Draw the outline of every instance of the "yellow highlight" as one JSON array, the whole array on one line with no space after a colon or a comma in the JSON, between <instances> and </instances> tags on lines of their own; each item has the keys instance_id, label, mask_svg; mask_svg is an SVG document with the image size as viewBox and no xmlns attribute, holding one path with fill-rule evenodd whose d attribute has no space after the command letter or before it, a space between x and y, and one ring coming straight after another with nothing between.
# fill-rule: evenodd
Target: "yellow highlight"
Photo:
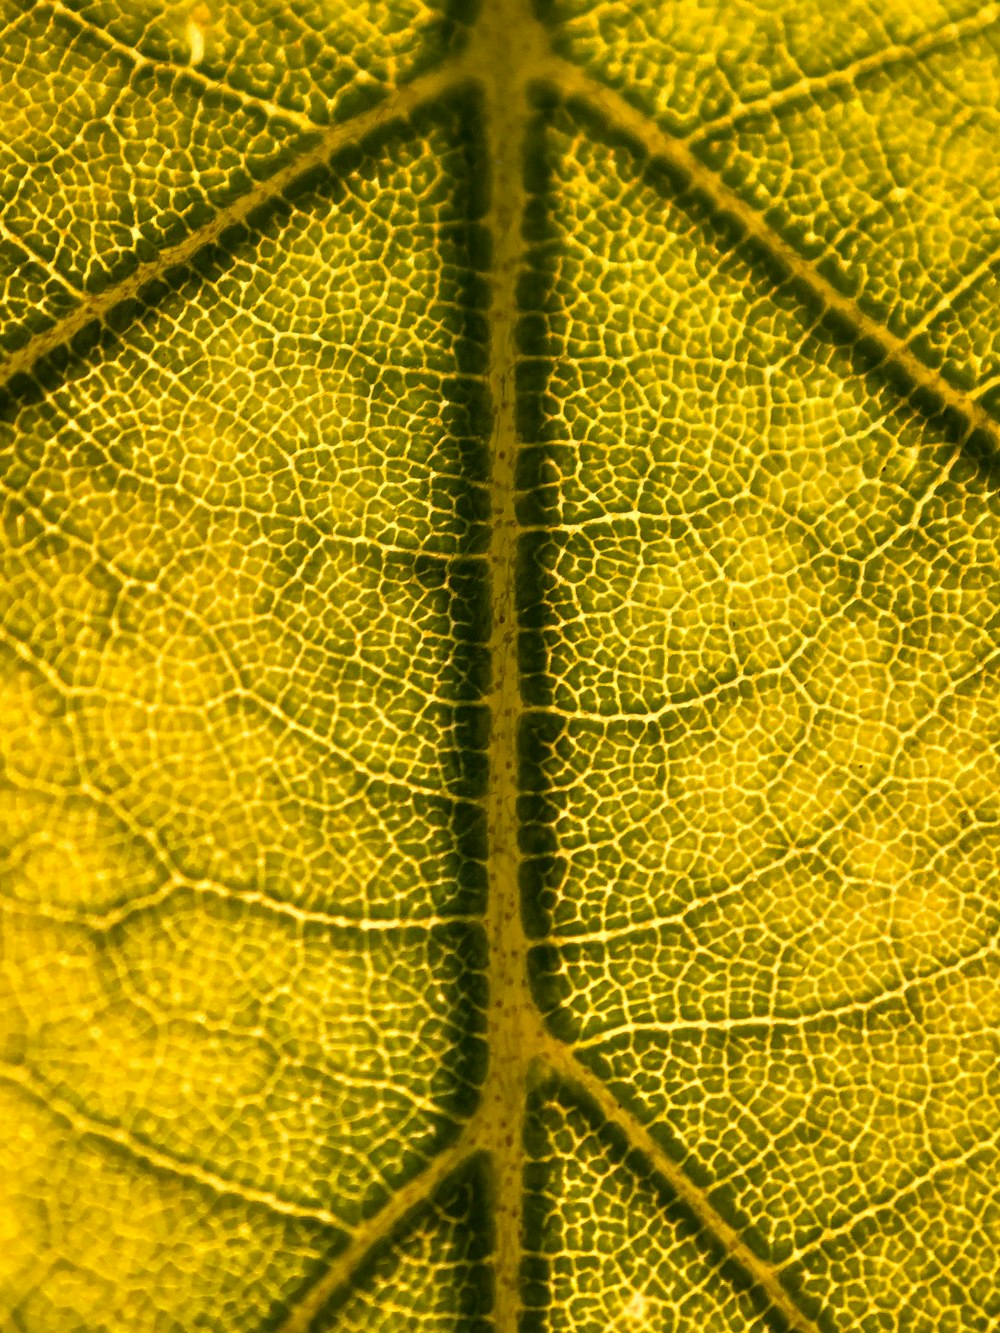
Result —
<instances>
[{"instance_id":1,"label":"yellow highlight","mask_svg":"<svg viewBox=\"0 0 1000 1333\"><path fill-rule=\"evenodd\" d=\"M191 12L186 28L186 34L189 46L189 62L193 67L201 63L205 55L206 31L211 19L211 13L207 4L202 3L197 5Z\"/></svg>"},{"instance_id":2,"label":"yellow highlight","mask_svg":"<svg viewBox=\"0 0 1000 1333\"><path fill-rule=\"evenodd\" d=\"M631 1325L646 1324L647 1307L648 1303L645 1296L641 1292L635 1291L625 1305L622 1312L623 1318Z\"/></svg>"}]
</instances>

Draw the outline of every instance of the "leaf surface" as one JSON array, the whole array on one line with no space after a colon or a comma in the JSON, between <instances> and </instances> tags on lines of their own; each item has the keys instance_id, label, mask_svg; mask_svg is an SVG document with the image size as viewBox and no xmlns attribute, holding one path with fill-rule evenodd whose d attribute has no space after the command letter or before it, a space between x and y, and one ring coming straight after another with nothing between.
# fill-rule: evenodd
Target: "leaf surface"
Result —
<instances>
[{"instance_id":1,"label":"leaf surface","mask_svg":"<svg viewBox=\"0 0 1000 1333\"><path fill-rule=\"evenodd\" d=\"M589 1330L975 1330L1000 1327L997 649L996 326L998 7L963 4L707 6L488 0L478 12L423 6L43 3L3 11L0 438L4 510L0 693L3 787L0 1324L13 1330Z\"/></svg>"}]
</instances>

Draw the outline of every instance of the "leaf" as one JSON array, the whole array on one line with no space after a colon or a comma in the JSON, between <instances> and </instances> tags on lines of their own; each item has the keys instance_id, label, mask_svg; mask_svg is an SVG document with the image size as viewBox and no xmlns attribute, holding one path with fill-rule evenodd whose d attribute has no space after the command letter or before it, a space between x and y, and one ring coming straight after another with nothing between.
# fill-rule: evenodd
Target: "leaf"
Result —
<instances>
[{"instance_id":1,"label":"leaf","mask_svg":"<svg viewBox=\"0 0 1000 1333\"><path fill-rule=\"evenodd\" d=\"M703 6L485 0L479 12L424 4L106 4L101 0L9 0L0 12L3 543L0 752L3 758L0 1325L20 1333L114 1330L778 1330L821 1333L1000 1328L997 607L997 104L1000 8L993 4Z\"/></svg>"}]
</instances>

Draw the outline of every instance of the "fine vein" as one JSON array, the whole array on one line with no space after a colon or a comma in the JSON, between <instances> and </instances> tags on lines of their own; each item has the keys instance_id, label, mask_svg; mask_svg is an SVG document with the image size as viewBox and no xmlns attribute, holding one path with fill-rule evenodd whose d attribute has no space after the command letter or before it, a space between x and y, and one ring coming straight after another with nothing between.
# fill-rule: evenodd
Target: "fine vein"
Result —
<instances>
[{"instance_id":1,"label":"fine vein","mask_svg":"<svg viewBox=\"0 0 1000 1333\"><path fill-rule=\"evenodd\" d=\"M626 1110L608 1087L574 1056L570 1049L550 1036L545 1043L545 1059L552 1069L571 1085L576 1085L598 1106L605 1119L622 1133L631 1147L639 1151L671 1189L687 1206L705 1229L745 1271L796 1333L821 1333L817 1325L800 1310L790 1294L781 1283L774 1268L755 1253L714 1207L705 1194L652 1136L645 1126Z\"/></svg>"},{"instance_id":2,"label":"fine vein","mask_svg":"<svg viewBox=\"0 0 1000 1333\"><path fill-rule=\"evenodd\" d=\"M566 96L579 96L638 143L651 157L669 163L705 195L717 211L738 221L745 235L759 243L791 276L805 286L824 308L849 324L860 340L865 339L879 347L884 362L897 365L913 389L930 393L940 406L955 412L964 424L964 437L980 431L995 449L1000 449L1000 427L973 394L956 387L916 355L907 339L901 338L861 308L858 301L837 289L815 266L780 236L758 211L723 183L720 178L696 157L686 143L666 132L622 96L563 59L554 56L544 76Z\"/></svg>"},{"instance_id":3,"label":"fine vein","mask_svg":"<svg viewBox=\"0 0 1000 1333\"><path fill-rule=\"evenodd\" d=\"M143 289L172 269L187 263L202 250L218 241L227 230L243 223L259 208L276 200L299 179L316 168L326 166L332 154L363 141L372 131L412 113L417 107L446 93L459 76L459 66L450 63L411 82L376 106L344 122L332 126L308 151L298 156L173 245L162 249L154 258L137 266L130 274L101 291L82 300L78 306L31 339L0 363L0 391L20 374L28 373L47 355L70 342L83 329L106 318L116 308L141 295Z\"/></svg>"},{"instance_id":4,"label":"fine vein","mask_svg":"<svg viewBox=\"0 0 1000 1333\"><path fill-rule=\"evenodd\" d=\"M1000 3L989 3L978 11L956 21L952 20L928 31L909 42L895 43L860 57L841 67L828 70L816 75L807 75L763 96L739 101L725 113L700 125L687 137L689 143L699 143L734 127L746 116L772 113L813 94L854 84L859 79L895 64L918 60L985 30L1000 20Z\"/></svg>"},{"instance_id":5,"label":"fine vein","mask_svg":"<svg viewBox=\"0 0 1000 1333\"><path fill-rule=\"evenodd\" d=\"M261 1206L274 1214L319 1222L338 1231L343 1230L343 1223L335 1214L320 1206L299 1203L270 1191L222 1176L190 1160L179 1157L134 1135L126 1129L106 1122L86 1113L63 1098L22 1064L0 1060L0 1081L19 1087L28 1096L70 1127L79 1138L89 1137L124 1152L138 1163L207 1189L218 1195L228 1195Z\"/></svg>"},{"instance_id":6,"label":"fine vein","mask_svg":"<svg viewBox=\"0 0 1000 1333\"><path fill-rule=\"evenodd\" d=\"M246 92L223 79L207 75L191 64L182 64L176 61L154 58L118 39L105 27L73 9L62 0L50 0L51 8L68 19L82 32L88 32L108 50L120 55L136 69L153 67L193 83L203 91L217 91L239 102L242 106L259 110L275 120L283 120L304 130L312 132L326 128L323 124L292 108L283 106L264 97Z\"/></svg>"},{"instance_id":7,"label":"fine vein","mask_svg":"<svg viewBox=\"0 0 1000 1333\"><path fill-rule=\"evenodd\" d=\"M427 1201L444 1181L475 1153L477 1145L474 1127L470 1122L461 1134L448 1148L432 1157L425 1168L396 1191L380 1210L357 1228L348 1244L293 1308L276 1333L304 1333L324 1306L349 1284L353 1275L373 1251L409 1213Z\"/></svg>"}]
</instances>

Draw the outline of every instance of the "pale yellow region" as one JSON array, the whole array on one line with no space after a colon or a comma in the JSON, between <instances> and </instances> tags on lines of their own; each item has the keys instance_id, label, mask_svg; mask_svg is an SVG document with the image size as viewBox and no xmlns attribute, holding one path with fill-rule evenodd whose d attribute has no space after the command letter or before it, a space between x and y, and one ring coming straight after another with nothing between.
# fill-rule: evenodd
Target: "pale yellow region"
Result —
<instances>
[{"instance_id":1,"label":"pale yellow region","mask_svg":"<svg viewBox=\"0 0 1000 1333\"><path fill-rule=\"evenodd\" d=\"M773 769L799 727L783 693L770 687L722 711L709 722L694 717L690 735L672 749L669 776L678 783L686 800L690 802L700 831L716 833L754 830L757 838L765 832L756 815L756 804L768 793L773 781Z\"/></svg>"},{"instance_id":2,"label":"pale yellow region","mask_svg":"<svg viewBox=\"0 0 1000 1333\"><path fill-rule=\"evenodd\" d=\"M220 877L225 883L254 881L263 851L305 858L330 857L328 887L334 897L339 882L356 889L377 875L389 849L388 834L358 812L358 781L384 770L393 752L379 749L379 735L365 737L365 714L349 704L340 718L335 701L323 700L329 716L322 733L295 718L255 686L219 637L200 627L198 618L154 605L142 609L141 629L132 639L115 641L101 657L94 707L87 717L88 738L95 754L113 756L117 770L128 775L123 798L145 824L183 819L186 830L170 841L185 873ZM246 595L245 579L218 550L193 564L181 581L211 593L215 611L229 595L234 609ZM261 667L288 651L277 625L260 621L251 627ZM377 595L351 587L346 595L377 610Z\"/></svg>"},{"instance_id":3,"label":"pale yellow region","mask_svg":"<svg viewBox=\"0 0 1000 1333\"><path fill-rule=\"evenodd\" d=\"M771 808L792 841L813 841L831 829L831 821L846 817L855 808L862 789L874 783L898 751L903 730L913 724L921 683L911 676L893 677L891 668L896 646L893 626L873 615L840 616L824 622L809 656L796 673L798 679L788 707L802 719L802 742L787 759L771 790Z\"/></svg>"},{"instance_id":4,"label":"pale yellow region","mask_svg":"<svg viewBox=\"0 0 1000 1333\"><path fill-rule=\"evenodd\" d=\"M740 894L719 904L716 917L709 920L719 955L727 958L733 993L745 992L752 997L770 996L769 1006L775 1015L809 1015L832 1009L846 1011L899 985L899 965L887 946L891 933L891 899L885 894L842 878L817 858L806 856L774 869L742 886ZM755 956L749 955L744 942L749 937L762 937L766 946ZM730 1006L742 1012L744 1000ZM758 1004L750 1009L760 1014Z\"/></svg>"},{"instance_id":5,"label":"pale yellow region","mask_svg":"<svg viewBox=\"0 0 1000 1333\"><path fill-rule=\"evenodd\" d=\"M897 691L901 688L906 692L906 681L897 683L890 678L890 667L899 650L897 623L856 605L845 613L825 622L817 639L818 651L808 678L810 694L818 702L844 715L868 721L879 721L891 711L898 713ZM838 763L848 762L855 756L848 750L837 750L833 756ZM911 722L918 714L908 710L900 718L901 723Z\"/></svg>"},{"instance_id":6,"label":"pale yellow region","mask_svg":"<svg viewBox=\"0 0 1000 1333\"><path fill-rule=\"evenodd\" d=\"M771 788L770 808L789 842L810 846L838 833L845 821L852 818L866 782L880 777L881 760L892 753L894 734L888 727L874 723L860 723L847 720L823 718L819 723L809 728L808 739L782 766L781 775ZM824 753L824 742L850 756L847 760ZM880 849L872 848L872 856L880 855Z\"/></svg>"},{"instance_id":7,"label":"pale yellow region","mask_svg":"<svg viewBox=\"0 0 1000 1333\"><path fill-rule=\"evenodd\" d=\"M44 1195L38 1187L65 1148L65 1142L56 1125L18 1092L4 1085L0 1067L0 1124L5 1128L0 1137L0 1319L8 1312L10 1301L19 1299L46 1276L49 1241Z\"/></svg>"},{"instance_id":8,"label":"pale yellow region","mask_svg":"<svg viewBox=\"0 0 1000 1333\"><path fill-rule=\"evenodd\" d=\"M1000 816L1000 756L998 749L997 703L1000 686L985 673L959 691L946 693L935 711L899 739L893 748L894 762L886 781L884 802L862 817L852 832L852 860L861 878L869 873L883 879L877 868L877 849L865 850L867 844L890 844L886 823L898 829L898 835L927 841L916 855L926 864L928 846L947 848L957 837L978 825L988 827ZM871 820L877 820L877 832L872 828Z\"/></svg>"},{"instance_id":9,"label":"pale yellow region","mask_svg":"<svg viewBox=\"0 0 1000 1333\"><path fill-rule=\"evenodd\" d=\"M205 1038L193 1030L171 1033L158 1015L187 1001L190 1012L207 1018L209 1010L230 1017L235 1010L232 961L201 956L196 974L173 973L166 959L159 983L149 985L148 1000L163 1007L124 1003L109 994L109 965L100 948L80 929L18 914L5 921L4 987L13 1003L5 1008L6 1040L44 1049L51 1074L74 1090L96 1077L103 1085L101 1100L111 1112L143 1090L143 1104L161 1114L179 1113L194 1093L228 1101L263 1086L265 1074L258 1045L223 1031ZM161 945L165 954L177 946L167 933ZM192 980L203 1004L192 1004Z\"/></svg>"},{"instance_id":10,"label":"pale yellow region","mask_svg":"<svg viewBox=\"0 0 1000 1333\"><path fill-rule=\"evenodd\" d=\"M61 1093L81 1099L89 1114L108 1124L151 1135L153 1141L225 1174L266 1176L278 1166L291 1177L310 1176L309 1163L286 1158L281 1139L294 1132L312 1140L309 1124L314 1109L308 1099L298 1110L288 1098L302 1075L300 1061L335 1078L364 1079L366 1066L379 1064L382 1055L368 1046L358 1058L369 985L367 958L324 943L324 964L304 948L295 931L252 917L228 918L175 910L166 918L155 915L137 920L112 950L77 928L11 913L5 925L3 1032L0 1050L26 1051L35 1071ZM397 1023L393 1021L391 1001L380 1012L381 1020L404 1031L413 1014L404 992ZM256 1160L249 1165L229 1156L257 1135ZM297 1059L279 1049L278 1032L309 1054ZM377 1102L378 1092L367 1091L364 1098Z\"/></svg>"},{"instance_id":11,"label":"pale yellow region","mask_svg":"<svg viewBox=\"0 0 1000 1333\"><path fill-rule=\"evenodd\" d=\"M953 826L963 814L973 815L981 824L995 822L1000 816L1000 683L995 672L983 671L960 691L946 694L936 715L921 732L920 744L909 752L905 764L900 765L900 773L926 810L925 827L931 831Z\"/></svg>"},{"instance_id":12,"label":"pale yellow region","mask_svg":"<svg viewBox=\"0 0 1000 1333\"><path fill-rule=\"evenodd\" d=\"M340 887L353 896L378 874L388 850L388 833L359 812L353 766L326 753L321 738L297 735L277 713L220 684L219 674L187 663L183 675L173 674L169 658L149 664L147 674L124 658L108 663L108 690L93 720L93 741L108 747L128 776L127 802L153 830L177 825L177 835L168 840L173 860L167 868L191 878L206 877L234 887L257 885L262 857L324 858L330 872L326 897L335 908ZM157 686L168 678L176 692L180 678L189 686L191 702L163 698ZM283 769L306 791L300 799L283 779ZM280 886L292 896L301 885L289 881ZM322 828L308 815L314 809L322 816ZM198 696L205 693L212 706L199 705ZM113 692L116 677L121 693Z\"/></svg>"},{"instance_id":13,"label":"pale yellow region","mask_svg":"<svg viewBox=\"0 0 1000 1333\"><path fill-rule=\"evenodd\" d=\"M891 887L902 881L913 870L914 858L901 844L899 837L903 827L899 821L893 829L893 821L883 822L858 829L849 825L842 830L838 840L846 856L851 878L862 884Z\"/></svg>"},{"instance_id":14,"label":"pale yellow region","mask_svg":"<svg viewBox=\"0 0 1000 1333\"><path fill-rule=\"evenodd\" d=\"M94 912L129 895L136 896L155 887L157 870L119 822L100 803L81 796L69 804L31 793L9 792L4 795L4 834L11 851L3 878L3 892L22 901Z\"/></svg>"},{"instance_id":15,"label":"pale yellow region","mask_svg":"<svg viewBox=\"0 0 1000 1333\"><path fill-rule=\"evenodd\" d=\"M1000 957L995 940L984 951L985 969L977 975L957 974L948 978L926 1005L929 1046L941 1067L953 1069L956 1077L962 1073L963 1061L959 1048L942 1039L951 1034L978 1034L987 1038L1000 1031ZM970 1106L969 1120L983 1119L985 1123L992 1126L994 1139L1000 1138L1000 1126L997 1122L995 1101L990 1098L979 1100L979 1118ZM946 1122L951 1130L955 1128L954 1122Z\"/></svg>"},{"instance_id":16,"label":"pale yellow region","mask_svg":"<svg viewBox=\"0 0 1000 1333\"><path fill-rule=\"evenodd\" d=\"M725 637L727 626L727 600L724 586L720 587L717 566L705 555L680 549L674 543L651 541L643 547L642 561L629 602L618 617L626 618L627 644L621 645L633 656L663 643L668 652L681 655L677 665L683 678L705 681L715 679L731 657L731 639Z\"/></svg>"},{"instance_id":17,"label":"pale yellow region","mask_svg":"<svg viewBox=\"0 0 1000 1333\"><path fill-rule=\"evenodd\" d=\"M872 787L891 779L905 743L912 740L921 714L927 712L919 672L891 672L898 647L894 627L884 617L844 615L822 623L817 638L805 641L808 652L793 668L781 668L740 699L720 691L720 710L687 714L689 736L671 751L670 778L690 812L688 821L701 836L703 853L721 858L717 869L746 870L766 845L833 843L844 848L858 878L891 883L898 877L905 856L884 824L869 829L858 813ZM938 802L961 785L962 770L969 769L959 743L934 752L940 768ZM946 782L943 764L955 765Z\"/></svg>"},{"instance_id":18,"label":"pale yellow region","mask_svg":"<svg viewBox=\"0 0 1000 1333\"><path fill-rule=\"evenodd\" d=\"M31 687L38 700L38 712L54 716L71 689L85 684L93 678L94 663L105 638L119 580L103 566L84 542L68 542L64 536L43 523L40 530L32 513L14 528L0 555L0 630L7 653L0 668L0 679L36 667Z\"/></svg>"},{"instance_id":19,"label":"pale yellow region","mask_svg":"<svg viewBox=\"0 0 1000 1333\"><path fill-rule=\"evenodd\" d=\"M951 748L913 744L905 759L916 770L924 770L923 755L951 755L956 763L951 774L941 762L930 786L898 778L905 765L897 761L879 790L847 803L841 817L829 821L817 853L794 857L749 884L739 899L720 906L719 928L725 922L736 941L759 924L784 944L784 965L774 992L776 1009L785 1012L811 1012L818 1008L849 1007L852 997L863 1003L934 975L992 958L997 927L996 893L999 873L990 843L991 815L957 800L964 763L962 739L972 746L971 734L936 721L954 739ZM980 794L992 804L1000 787L996 758L985 725L975 747L979 763L988 766ZM802 801L807 799L808 785L802 782ZM958 819L960 808L972 818Z\"/></svg>"},{"instance_id":20,"label":"pale yellow region","mask_svg":"<svg viewBox=\"0 0 1000 1333\"><path fill-rule=\"evenodd\" d=\"M970 849L960 844L945 857L915 857L916 865L906 865L893 883L887 910L896 955L904 969L921 974L960 965L963 959L986 960L995 952L995 941L1000 925L995 904L1000 881L995 855L987 838L981 837Z\"/></svg>"},{"instance_id":21,"label":"pale yellow region","mask_svg":"<svg viewBox=\"0 0 1000 1333\"><path fill-rule=\"evenodd\" d=\"M942 942L955 934L956 918L960 916L964 906L962 889L968 887L943 879L928 883L907 877L911 868L902 857L897 857L900 863L891 908L892 923L899 937L897 947L904 962L914 960L929 963L940 955ZM852 860L853 865L857 864L856 855Z\"/></svg>"},{"instance_id":22,"label":"pale yellow region","mask_svg":"<svg viewBox=\"0 0 1000 1333\"><path fill-rule=\"evenodd\" d=\"M248 1327L275 1294L289 1269L293 1280L309 1258L308 1245L296 1244L281 1222L257 1212L251 1222L243 1205L233 1197L221 1204L218 1199L77 1135L38 1103L7 1084L0 1067L0 1124L12 1128L0 1138L0 1322L16 1307L20 1317L18 1327L50 1333L77 1333L81 1328L134 1332L170 1328ZM290 1241L290 1254L276 1258Z\"/></svg>"},{"instance_id":23,"label":"pale yellow region","mask_svg":"<svg viewBox=\"0 0 1000 1333\"><path fill-rule=\"evenodd\" d=\"M340 450L337 466L323 468L321 499L312 495L307 503L295 490L304 463L314 462L312 447L297 454L293 423L275 413L271 421L275 433L293 447L280 474L260 472L273 443L262 440L258 421L250 429L233 420L238 400L264 402L274 392L273 373L259 381L252 368L240 366L240 349L245 347L247 361L260 359L259 346L237 328L242 316L235 313L225 327L227 341L232 332L233 346L220 361L220 376L224 364L227 395L233 391L221 407L199 395L187 401L177 430L153 426L143 432L141 444L148 459L161 463L164 458L172 459L180 489L213 509L213 526L233 522L225 513L238 507L259 511L292 498L323 534L352 538L372 537L376 542L389 521L412 509L418 519L422 516L399 462L399 433L366 424L368 405L362 394L340 394L310 405L313 412L329 411L330 419L323 422L328 441ZM245 549L220 537L213 539L223 579L235 580L227 571L226 550L245 555ZM355 441L356 458L345 455ZM230 589L245 595L245 586ZM220 602L226 589L218 588ZM240 567L229 561L228 570Z\"/></svg>"},{"instance_id":24,"label":"pale yellow region","mask_svg":"<svg viewBox=\"0 0 1000 1333\"><path fill-rule=\"evenodd\" d=\"M5 1044L18 1050L45 1029L56 1029L63 1024L78 1026L81 1032L93 1034L95 1024L106 1009L109 1001L99 971L99 947L92 938L75 927L55 923L42 916L11 912L4 915L5 952L0 967L6 1001L0 1008L0 1026Z\"/></svg>"},{"instance_id":25,"label":"pale yellow region","mask_svg":"<svg viewBox=\"0 0 1000 1333\"><path fill-rule=\"evenodd\" d=\"M889 422L886 428L873 433L866 421L872 410L863 380L829 382L837 398L824 397L813 404L814 422L812 430L800 440L787 443L784 453L788 466L780 475L780 499L804 521L814 525L819 536L836 551L864 552L871 544L871 533L881 534L891 524L900 524L911 507L910 495L915 483L919 490L934 445L924 438L902 446L890 431L907 431L908 421ZM860 416L853 435L846 436L852 410ZM871 478L877 460L878 483Z\"/></svg>"},{"instance_id":26,"label":"pale yellow region","mask_svg":"<svg viewBox=\"0 0 1000 1333\"><path fill-rule=\"evenodd\" d=\"M180 489L209 505L217 504L227 493L231 502L244 499L247 477L248 446L252 447L256 432L244 438L224 424L224 418L232 416L232 411L193 395L186 402L176 429L152 426L142 434L142 447L148 458L155 460L175 459ZM233 327L234 361L232 376L240 379L238 331ZM257 387L250 374L239 388L248 401L252 401Z\"/></svg>"},{"instance_id":27,"label":"pale yellow region","mask_svg":"<svg viewBox=\"0 0 1000 1333\"><path fill-rule=\"evenodd\" d=\"M810 563L817 555L792 524L777 528L769 514L738 510L731 521L725 523L712 549L723 568L728 621L736 642L738 659L747 674L778 667L799 642L805 625L819 609L823 585L811 572Z\"/></svg>"},{"instance_id":28,"label":"pale yellow region","mask_svg":"<svg viewBox=\"0 0 1000 1333\"><path fill-rule=\"evenodd\" d=\"M24 902L96 910L130 893L140 893L155 886L155 870L120 822L95 794L79 789L78 744L60 703L59 692L32 667L7 659L0 670L0 753L5 779L2 791L4 856L0 866L0 896Z\"/></svg>"},{"instance_id":29,"label":"pale yellow region","mask_svg":"<svg viewBox=\"0 0 1000 1333\"><path fill-rule=\"evenodd\" d=\"M846 874L859 882L879 885L891 919L897 950L903 963L946 961L950 955L968 951L988 935L990 903L995 900L998 872L988 844L1000 810L1000 758L995 747L997 686L983 676L971 692L956 697L941 715L935 717L900 759L882 800L862 812L841 834L840 842Z\"/></svg>"},{"instance_id":30,"label":"pale yellow region","mask_svg":"<svg viewBox=\"0 0 1000 1333\"><path fill-rule=\"evenodd\" d=\"M38 783L56 787L70 784L77 776L76 754L72 734L61 713L59 690L45 683L39 673L10 654L5 653L0 656L0 763L4 772L14 784Z\"/></svg>"},{"instance_id":31,"label":"pale yellow region","mask_svg":"<svg viewBox=\"0 0 1000 1333\"><path fill-rule=\"evenodd\" d=\"M889 995L927 994L928 979L956 974L971 966L994 966L1000 915L996 906L998 871L989 833L973 828L970 841L948 826L940 828L941 852L906 824L906 797L896 789L832 829L817 852L794 853L741 884L738 896L725 896L703 923L717 941L716 949L756 991L771 994L777 1014L810 1014L832 1009L848 1015ZM742 942L762 931L770 946L754 962ZM780 948L781 966L776 976L771 974L775 949Z\"/></svg>"},{"instance_id":32,"label":"pale yellow region","mask_svg":"<svg viewBox=\"0 0 1000 1333\"><path fill-rule=\"evenodd\" d=\"M150 953L159 948L160 960L152 960L141 987L134 987L118 973L119 964L79 930L19 916L10 921L6 934L10 953L4 968L20 1011L21 1036L38 1067L56 1083L78 1092L89 1091L99 1112L114 1124L141 1111L166 1120L190 1116L192 1104L224 1112L265 1088L275 1062L257 1036L226 1030L246 999L246 977L232 956L224 957L221 940L216 952L201 950L195 960L178 956L178 939L167 931L150 942Z\"/></svg>"},{"instance_id":33,"label":"pale yellow region","mask_svg":"<svg viewBox=\"0 0 1000 1333\"><path fill-rule=\"evenodd\" d=\"M686 538L683 546L668 541L645 543L635 588L627 606L630 645L633 651L661 639L671 655L668 671L704 689L720 679L724 682L733 674L750 677L782 667L797 648L820 609L823 585L809 567L816 554L791 524L778 528L766 513L755 512L752 501L724 511L713 528L703 531L701 540Z\"/></svg>"},{"instance_id":34,"label":"pale yellow region","mask_svg":"<svg viewBox=\"0 0 1000 1333\"><path fill-rule=\"evenodd\" d=\"M114 533L119 548L106 583L127 580L112 614L107 590L90 581L85 557L73 546L40 557L15 607L45 662L33 673L11 654L0 678L0 749L16 782L44 786L13 797L8 822L19 842L8 891L37 901L93 908L148 892L152 875L212 879L231 887L259 887L266 862L269 888L290 897L318 889L329 902L358 897L410 859L362 791L368 780L420 768L426 783L426 738L390 719L366 686L323 679L313 707L302 709L314 681L302 637L284 624L278 611L263 616L255 605L272 554L253 529L248 540L232 510L223 510L201 529L202 515L162 513L142 501L129 506L127 525L114 510L91 518ZM326 542L306 632L322 627L325 642L335 648L353 645L359 662L366 638L392 642L392 653L377 649L389 673L418 654L421 642L421 591L398 587L390 609L373 570L359 568L356 551L346 543ZM209 484L229 462L235 476L246 447L188 424L188 434L202 442L198 451L181 455ZM73 805L60 806L70 786L77 790ZM400 702L405 686L388 685ZM357 498L345 488L345 507Z\"/></svg>"}]
</instances>

